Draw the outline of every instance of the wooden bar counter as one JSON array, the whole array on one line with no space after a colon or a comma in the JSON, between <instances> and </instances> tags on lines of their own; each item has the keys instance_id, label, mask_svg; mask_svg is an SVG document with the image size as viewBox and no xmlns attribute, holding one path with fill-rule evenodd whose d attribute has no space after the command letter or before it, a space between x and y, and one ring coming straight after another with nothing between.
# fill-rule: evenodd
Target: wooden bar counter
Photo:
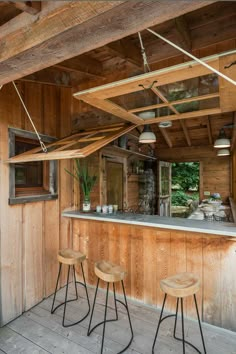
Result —
<instances>
[{"instance_id":1,"label":"wooden bar counter","mask_svg":"<svg viewBox=\"0 0 236 354\"><path fill-rule=\"evenodd\" d=\"M88 264L86 270L86 274L89 284L94 285L96 281L93 269L94 262L101 259L108 259L124 266L128 272L125 285L127 290L127 294L130 298L138 300L144 304L160 307L163 299L163 294L160 289L159 284L160 280L175 273L188 271L198 274L201 280L201 291L197 294L202 320L215 325L236 331L236 224L230 223L216 223L201 221L145 215L129 214L106 215L93 213L86 214L75 211L65 211L62 216L71 218L74 249L85 253L88 258ZM193 303L189 301L186 306L187 316L196 318ZM170 300L167 304L169 310L173 311L175 304Z\"/></svg>"}]
</instances>

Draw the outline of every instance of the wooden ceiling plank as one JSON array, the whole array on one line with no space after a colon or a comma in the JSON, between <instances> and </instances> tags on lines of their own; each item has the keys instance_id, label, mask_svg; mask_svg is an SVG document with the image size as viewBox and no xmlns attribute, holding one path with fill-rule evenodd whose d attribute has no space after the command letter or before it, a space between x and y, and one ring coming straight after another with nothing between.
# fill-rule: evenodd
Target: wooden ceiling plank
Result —
<instances>
[{"instance_id":1,"label":"wooden ceiling plank","mask_svg":"<svg viewBox=\"0 0 236 354\"><path fill-rule=\"evenodd\" d=\"M167 21L173 17L180 16L184 14L210 4L215 3L215 0L182 0L180 4L171 0L167 0L162 2L156 2L151 0L137 2L127 1L123 2L117 1L102 1L86 2L82 1L66 2L52 2L58 9L57 14L51 10L51 15L45 16L47 5L43 8L40 14L40 19L36 19L32 16L34 20L30 22L25 16L24 22L15 19L13 28L15 32L8 26L0 35L4 45L0 49L0 61L5 64L0 66L0 84L4 84L30 74L43 68L57 64L62 61L84 53L145 29L146 28ZM48 7L50 10L53 5L49 1ZM80 40L73 40L78 37Z\"/></svg>"},{"instance_id":2,"label":"wooden ceiling plank","mask_svg":"<svg viewBox=\"0 0 236 354\"><path fill-rule=\"evenodd\" d=\"M179 39L180 37L180 42L182 43L182 47L186 50L191 51L192 49L192 43L190 33L190 29L184 16L180 16L180 17L175 18L175 25L177 32Z\"/></svg>"},{"instance_id":3,"label":"wooden ceiling plank","mask_svg":"<svg viewBox=\"0 0 236 354\"><path fill-rule=\"evenodd\" d=\"M180 119L180 124L184 133L185 138L188 145L189 146L193 145L191 144L191 140L189 134L188 129L187 129L185 121Z\"/></svg>"},{"instance_id":4,"label":"wooden ceiling plank","mask_svg":"<svg viewBox=\"0 0 236 354\"><path fill-rule=\"evenodd\" d=\"M234 112L233 125L234 125L232 129L233 129L231 143L231 150L232 152L235 148L236 142L236 112Z\"/></svg>"},{"instance_id":5,"label":"wooden ceiling plank","mask_svg":"<svg viewBox=\"0 0 236 354\"><path fill-rule=\"evenodd\" d=\"M160 128L159 126L159 129L167 144L170 149L171 147L172 149L173 145L171 141L170 137L166 130L166 128Z\"/></svg>"},{"instance_id":6,"label":"wooden ceiling plank","mask_svg":"<svg viewBox=\"0 0 236 354\"><path fill-rule=\"evenodd\" d=\"M141 51L137 46L133 44L133 42L129 39L125 38L115 42L111 43L108 44L107 47L110 53L111 51L113 55L114 55L124 59L128 61L140 69L143 65Z\"/></svg>"},{"instance_id":7,"label":"wooden ceiling plank","mask_svg":"<svg viewBox=\"0 0 236 354\"><path fill-rule=\"evenodd\" d=\"M101 74L103 70L103 67L101 62L92 58L87 55L83 55L78 58L72 58L55 65L55 67L70 71L82 73L98 78L105 78Z\"/></svg>"},{"instance_id":8,"label":"wooden ceiling plank","mask_svg":"<svg viewBox=\"0 0 236 354\"><path fill-rule=\"evenodd\" d=\"M19 2L11 1L9 3L13 4L16 8L27 13L31 15L35 15L39 13L41 10L41 1L23 1Z\"/></svg>"},{"instance_id":9,"label":"wooden ceiling plank","mask_svg":"<svg viewBox=\"0 0 236 354\"><path fill-rule=\"evenodd\" d=\"M213 143L212 133L211 126L210 117L207 117L206 121L207 127L208 136L209 144L212 145Z\"/></svg>"}]
</instances>

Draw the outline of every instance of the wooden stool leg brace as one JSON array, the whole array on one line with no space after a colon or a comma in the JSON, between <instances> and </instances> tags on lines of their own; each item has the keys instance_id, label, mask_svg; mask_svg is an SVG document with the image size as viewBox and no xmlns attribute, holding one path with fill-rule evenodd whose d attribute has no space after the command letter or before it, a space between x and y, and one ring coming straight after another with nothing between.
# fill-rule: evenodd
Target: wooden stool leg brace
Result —
<instances>
[{"instance_id":1,"label":"wooden stool leg brace","mask_svg":"<svg viewBox=\"0 0 236 354\"><path fill-rule=\"evenodd\" d=\"M85 278L84 274L83 265L81 261L80 263L82 272L83 282L77 281L76 282L75 267L76 266L72 265L74 282L75 287L76 297L73 299L67 300L68 295L69 277L70 273L71 265L68 265L67 281L66 285L65 300L63 303L61 303L54 308L59 281L61 272L62 265L61 261L59 264L59 268L57 280L53 300L51 311L52 315L60 306L64 305L63 317L62 324L65 327L67 327L75 325L81 322L89 315L90 309L90 304L89 300L87 287ZM70 302L78 300L78 295L77 284L78 284L82 285L85 289L88 306L88 310L87 312L81 319L74 323L70 324L65 324L66 306L68 302Z\"/></svg>"}]
</instances>

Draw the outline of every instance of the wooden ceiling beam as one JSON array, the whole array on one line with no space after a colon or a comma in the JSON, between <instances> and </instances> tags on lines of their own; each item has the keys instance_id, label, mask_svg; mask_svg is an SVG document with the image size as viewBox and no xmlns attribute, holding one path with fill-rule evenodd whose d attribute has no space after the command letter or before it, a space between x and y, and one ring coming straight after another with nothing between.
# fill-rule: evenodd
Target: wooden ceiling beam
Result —
<instances>
[{"instance_id":1,"label":"wooden ceiling beam","mask_svg":"<svg viewBox=\"0 0 236 354\"><path fill-rule=\"evenodd\" d=\"M130 39L121 39L121 40L111 43L106 46L110 52L114 55L124 59L136 66L136 67L141 68L143 65L141 51L136 45L134 45Z\"/></svg>"},{"instance_id":2,"label":"wooden ceiling beam","mask_svg":"<svg viewBox=\"0 0 236 354\"><path fill-rule=\"evenodd\" d=\"M8 3L12 4L18 9L27 13L31 15L35 15L39 13L41 10L41 1L20 1L22 2L9 1Z\"/></svg>"},{"instance_id":3,"label":"wooden ceiling beam","mask_svg":"<svg viewBox=\"0 0 236 354\"><path fill-rule=\"evenodd\" d=\"M86 2L82 1L62 2L49 2L47 6L43 6L39 20L33 16L31 21L26 17L22 23L22 14L11 21L11 25L5 26L3 31L1 30L0 36L2 45L0 45L0 85L30 74L43 68L57 64L62 61L84 53L143 30L148 27L164 22L174 17L179 16L202 7L217 2L214 0L182 0L181 3L168 0L161 2L156 2L151 0L137 2L129 1L122 2L114 1L102 1ZM53 6L53 11L49 12Z\"/></svg>"}]
</instances>

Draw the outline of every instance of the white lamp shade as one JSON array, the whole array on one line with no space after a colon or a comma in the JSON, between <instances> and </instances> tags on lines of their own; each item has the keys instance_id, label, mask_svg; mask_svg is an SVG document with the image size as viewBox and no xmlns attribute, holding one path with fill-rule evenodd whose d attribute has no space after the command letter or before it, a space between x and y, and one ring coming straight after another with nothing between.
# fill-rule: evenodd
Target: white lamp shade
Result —
<instances>
[{"instance_id":1,"label":"white lamp shade","mask_svg":"<svg viewBox=\"0 0 236 354\"><path fill-rule=\"evenodd\" d=\"M226 156L230 155L230 153L229 149L219 149L217 152L217 156Z\"/></svg>"},{"instance_id":2,"label":"white lamp shade","mask_svg":"<svg viewBox=\"0 0 236 354\"><path fill-rule=\"evenodd\" d=\"M155 112L153 111L146 111L138 113L138 116L144 120L146 120L150 119L155 118Z\"/></svg>"},{"instance_id":3,"label":"white lamp shade","mask_svg":"<svg viewBox=\"0 0 236 354\"><path fill-rule=\"evenodd\" d=\"M224 129L222 128L220 131L219 135L214 144L214 148L225 148L230 147L230 140L226 137Z\"/></svg>"},{"instance_id":4,"label":"white lamp shade","mask_svg":"<svg viewBox=\"0 0 236 354\"><path fill-rule=\"evenodd\" d=\"M230 147L230 140L226 138L220 138L216 140L214 144L214 147L217 148L225 148Z\"/></svg>"},{"instance_id":5,"label":"white lamp shade","mask_svg":"<svg viewBox=\"0 0 236 354\"><path fill-rule=\"evenodd\" d=\"M156 137L154 133L152 131L149 125L145 125L144 128L143 132L140 134L139 139L139 143L152 143L156 142Z\"/></svg>"}]
</instances>

